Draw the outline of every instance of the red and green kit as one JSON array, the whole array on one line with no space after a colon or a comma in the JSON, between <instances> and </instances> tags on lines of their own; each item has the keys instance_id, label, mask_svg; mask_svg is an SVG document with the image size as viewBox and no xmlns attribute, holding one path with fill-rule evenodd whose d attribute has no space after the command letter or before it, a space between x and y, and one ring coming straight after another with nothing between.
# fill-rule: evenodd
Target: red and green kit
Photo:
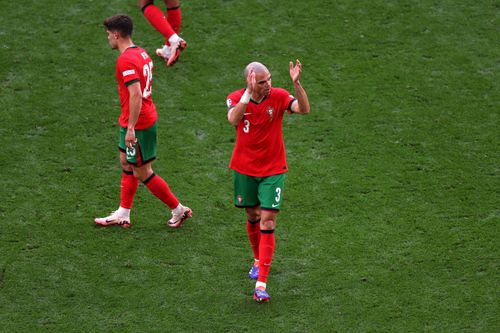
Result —
<instances>
[{"instance_id":1,"label":"red and green kit","mask_svg":"<svg viewBox=\"0 0 500 333\"><path fill-rule=\"evenodd\" d=\"M129 112L129 92L127 86L139 81L142 93L142 105L139 117L135 127L136 131L151 127L157 121L157 113L156 108L151 98L151 94L153 67L153 62L145 50L139 47L134 46L127 49L118 57L116 68L116 81L117 79L121 106L121 114L119 118L119 124L122 128L126 128L128 124Z\"/></svg>"},{"instance_id":2,"label":"red and green kit","mask_svg":"<svg viewBox=\"0 0 500 333\"><path fill-rule=\"evenodd\" d=\"M236 141L229 167L238 172L245 175L259 177L265 177L284 173L288 171L285 148L282 132L282 122L284 113L287 111L291 113L291 105L295 98L286 90L279 88L271 88L270 92L261 102L250 101L247 106L243 117L236 127ZM240 89L229 94L227 98L227 105L229 110L236 106L246 89Z\"/></svg>"}]
</instances>

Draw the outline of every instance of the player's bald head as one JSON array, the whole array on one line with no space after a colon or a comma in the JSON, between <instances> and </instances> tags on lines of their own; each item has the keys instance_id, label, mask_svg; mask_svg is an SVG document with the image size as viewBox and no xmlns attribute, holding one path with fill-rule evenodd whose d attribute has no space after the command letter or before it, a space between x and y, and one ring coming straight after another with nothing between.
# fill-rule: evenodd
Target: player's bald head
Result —
<instances>
[{"instance_id":1,"label":"player's bald head","mask_svg":"<svg viewBox=\"0 0 500 333\"><path fill-rule=\"evenodd\" d=\"M266 66L259 62L250 62L246 67L244 71L244 78L246 79L250 71L252 71L256 73L269 73L269 71Z\"/></svg>"}]
</instances>

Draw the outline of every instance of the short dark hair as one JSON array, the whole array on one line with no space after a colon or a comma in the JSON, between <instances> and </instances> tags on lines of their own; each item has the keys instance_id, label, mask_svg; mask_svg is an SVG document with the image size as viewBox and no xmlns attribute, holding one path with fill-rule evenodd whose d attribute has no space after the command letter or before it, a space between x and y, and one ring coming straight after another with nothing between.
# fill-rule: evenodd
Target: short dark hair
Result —
<instances>
[{"instance_id":1,"label":"short dark hair","mask_svg":"<svg viewBox=\"0 0 500 333\"><path fill-rule=\"evenodd\" d=\"M115 31L119 33L123 37L127 37L132 35L133 29L133 23L132 18L127 15L123 14L119 14L106 18L103 23L103 24L107 30L111 31Z\"/></svg>"}]
</instances>

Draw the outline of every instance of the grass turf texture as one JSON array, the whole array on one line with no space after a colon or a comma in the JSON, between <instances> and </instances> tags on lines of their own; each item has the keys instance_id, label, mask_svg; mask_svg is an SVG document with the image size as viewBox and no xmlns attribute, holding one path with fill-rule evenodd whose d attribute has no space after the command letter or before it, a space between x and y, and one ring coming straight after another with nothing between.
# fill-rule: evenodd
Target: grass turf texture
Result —
<instances>
[{"instance_id":1,"label":"grass turf texture","mask_svg":"<svg viewBox=\"0 0 500 333\"><path fill-rule=\"evenodd\" d=\"M137 192L130 229L93 227L93 218L117 207L120 171L116 147L119 104L113 72L117 53L110 50L101 23L105 17L124 11L135 19L134 41L152 53L163 41L142 16L133 1L39 1L28 5L3 1L0 48L2 167L0 207L0 332L140 331L315 332L499 332L499 98L499 6L497 1L307 1L183 1L183 35L190 45L176 65L168 70L156 57L153 96L160 113L160 143L155 171L166 179L180 199L194 209L194 216L181 230L169 230L164 223L170 213L142 185ZM235 134L225 118L226 93L243 86L242 68L253 59L265 62L273 73L273 84L292 90L287 68L289 60L297 58L303 62L302 82L309 94L312 111L308 117L286 116L284 127L290 169L276 235L277 246L269 283L272 303L259 307L251 298L253 283L245 277L252 258L244 227L244 213L232 207L232 183L227 167Z\"/></svg>"}]
</instances>

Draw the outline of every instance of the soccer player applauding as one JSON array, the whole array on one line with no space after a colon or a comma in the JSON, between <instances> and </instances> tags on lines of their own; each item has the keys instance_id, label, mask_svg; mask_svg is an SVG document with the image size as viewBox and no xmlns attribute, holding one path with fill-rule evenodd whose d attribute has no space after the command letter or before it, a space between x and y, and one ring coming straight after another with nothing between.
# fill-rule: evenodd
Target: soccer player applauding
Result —
<instances>
[{"instance_id":1,"label":"soccer player applauding","mask_svg":"<svg viewBox=\"0 0 500 333\"><path fill-rule=\"evenodd\" d=\"M281 207L284 190L285 175L288 169L282 130L282 122L285 112L291 113L308 114L310 110L308 97L299 80L302 68L300 61L296 60L295 64L291 61L289 65L290 76L294 86L295 97L284 89L271 87L271 74L265 66L258 62L253 62L247 65L244 72L247 87L230 93L227 98L227 104L228 110L227 117L230 124L236 127L236 141L229 167L234 171L234 203L236 207L245 208L247 216L246 226L254 256L254 263L249 272L249 277L257 280L253 297L258 302L264 302L269 301L270 297L266 289L267 280L275 248L275 232L277 216Z\"/></svg>"}]
</instances>

